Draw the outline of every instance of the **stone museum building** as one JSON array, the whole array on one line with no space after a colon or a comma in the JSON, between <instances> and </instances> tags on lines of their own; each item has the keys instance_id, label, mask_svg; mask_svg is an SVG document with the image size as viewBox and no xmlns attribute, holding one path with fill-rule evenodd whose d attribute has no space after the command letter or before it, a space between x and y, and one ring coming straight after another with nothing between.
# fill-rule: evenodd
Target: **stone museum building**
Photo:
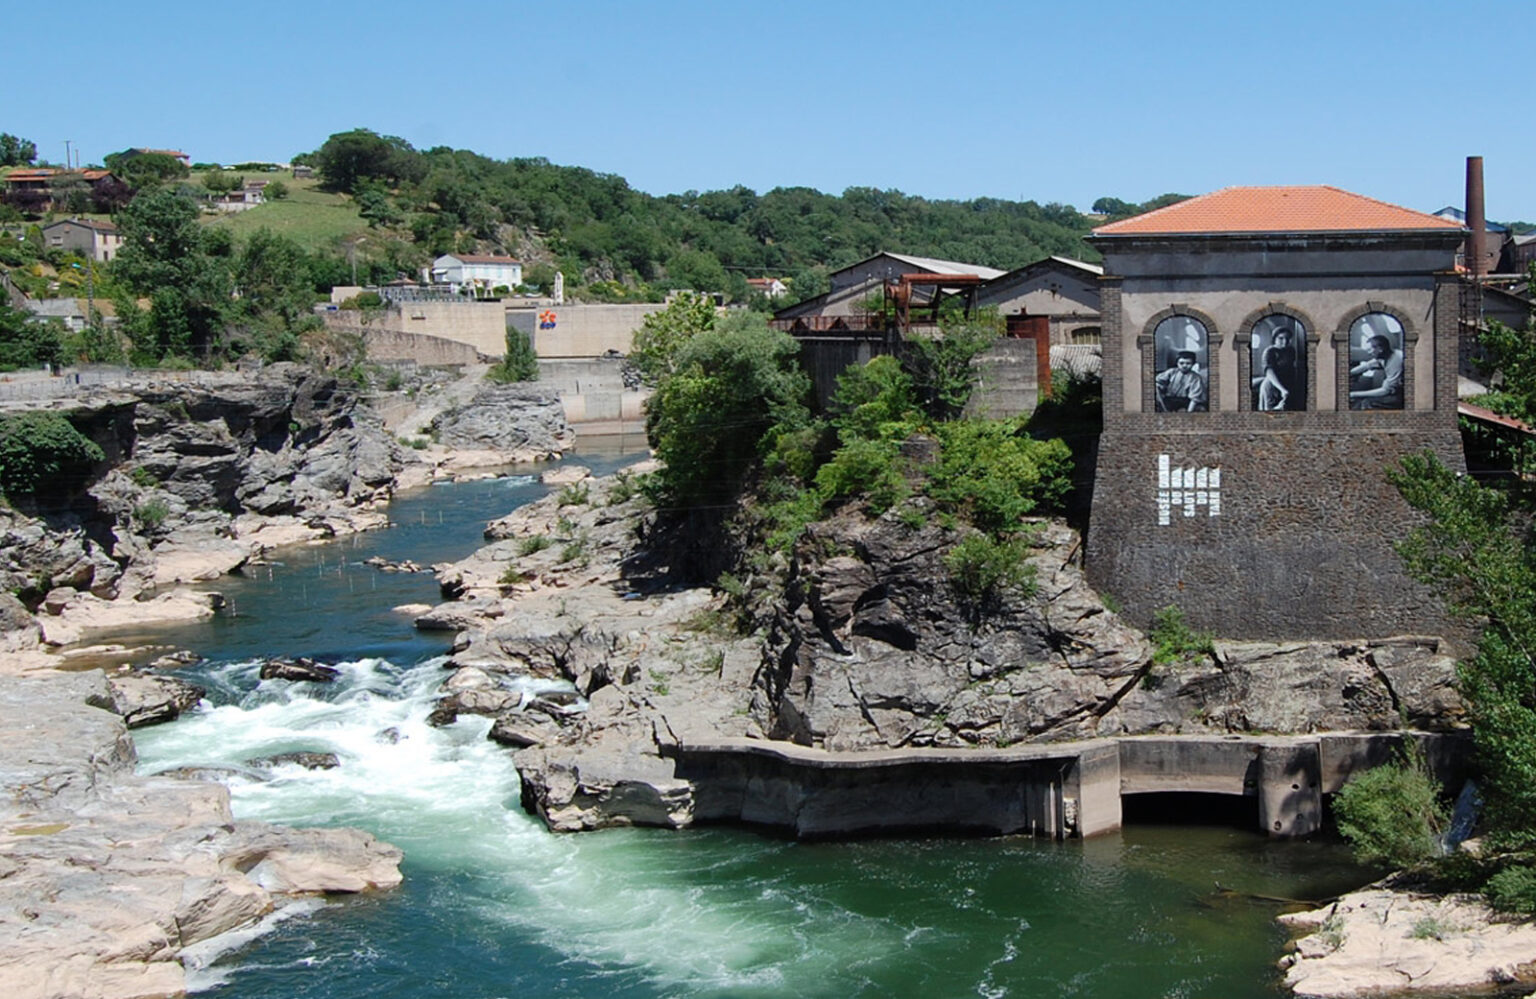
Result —
<instances>
[{"instance_id":1,"label":"stone museum building","mask_svg":"<svg viewBox=\"0 0 1536 999\"><path fill-rule=\"evenodd\" d=\"M1467 232L1459 223L1325 186L1229 188L1098 228L1090 239L1105 257L1101 291L1105 417L1085 553L1093 585L1117 598L1132 620L1145 624L1157 609L1176 604L1194 626L1236 638L1366 638L1440 630L1445 616L1431 593L1407 577L1392 547L1413 522L1411 513L1384 475L1402 456L1427 450L1458 471L1464 466L1457 423L1458 252Z\"/></svg>"}]
</instances>

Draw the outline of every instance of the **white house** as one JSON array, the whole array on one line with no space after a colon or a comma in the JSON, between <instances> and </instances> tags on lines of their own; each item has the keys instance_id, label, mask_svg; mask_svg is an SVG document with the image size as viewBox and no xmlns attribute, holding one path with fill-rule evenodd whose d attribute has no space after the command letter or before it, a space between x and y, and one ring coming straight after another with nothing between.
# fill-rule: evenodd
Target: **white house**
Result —
<instances>
[{"instance_id":1,"label":"white house","mask_svg":"<svg viewBox=\"0 0 1536 999\"><path fill-rule=\"evenodd\" d=\"M456 294L464 287L472 288L476 294L487 294L502 286L512 290L522 283L522 264L507 256L464 254L448 254L436 258L431 269L432 284L448 284Z\"/></svg>"}]
</instances>

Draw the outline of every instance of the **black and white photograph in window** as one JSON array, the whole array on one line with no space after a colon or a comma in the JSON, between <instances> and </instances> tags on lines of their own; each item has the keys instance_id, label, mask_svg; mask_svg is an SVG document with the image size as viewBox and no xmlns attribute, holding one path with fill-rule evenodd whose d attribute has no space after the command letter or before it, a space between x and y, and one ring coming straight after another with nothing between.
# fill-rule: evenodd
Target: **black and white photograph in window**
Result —
<instances>
[{"instance_id":1,"label":"black and white photograph in window","mask_svg":"<svg viewBox=\"0 0 1536 999\"><path fill-rule=\"evenodd\" d=\"M1404 408L1404 330L1402 324L1390 314L1377 312L1364 315L1352 324L1350 334L1349 406L1351 410L1400 410Z\"/></svg>"},{"instance_id":2,"label":"black and white photograph in window","mask_svg":"<svg viewBox=\"0 0 1536 999\"><path fill-rule=\"evenodd\" d=\"M1202 412L1209 410L1209 379L1208 332L1202 323L1188 316L1175 315L1161 321L1154 330L1156 411L1161 412Z\"/></svg>"},{"instance_id":3,"label":"black and white photograph in window","mask_svg":"<svg viewBox=\"0 0 1536 999\"><path fill-rule=\"evenodd\" d=\"M1278 314L1264 317L1254 325L1251 338L1252 374L1252 408L1257 411L1274 412L1307 410L1306 366L1305 362L1306 334L1301 324L1292 317Z\"/></svg>"}]
</instances>

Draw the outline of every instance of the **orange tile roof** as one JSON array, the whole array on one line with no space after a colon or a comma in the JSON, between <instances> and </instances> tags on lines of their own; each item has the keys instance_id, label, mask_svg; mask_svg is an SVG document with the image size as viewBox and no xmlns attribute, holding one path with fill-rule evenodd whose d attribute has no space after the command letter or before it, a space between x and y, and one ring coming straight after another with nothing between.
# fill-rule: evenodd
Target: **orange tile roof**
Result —
<instances>
[{"instance_id":1,"label":"orange tile roof","mask_svg":"<svg viewBox=\"0 0 1536 999\"><path fill-rule=\"evenodd\" d=\"M1126 235L1236 233L1303 233L1312 232L1460 230L1461 223L1408 209L1329 186L1230 187L1093 229L1094 235Z\"/></svg>"}]
</instances>

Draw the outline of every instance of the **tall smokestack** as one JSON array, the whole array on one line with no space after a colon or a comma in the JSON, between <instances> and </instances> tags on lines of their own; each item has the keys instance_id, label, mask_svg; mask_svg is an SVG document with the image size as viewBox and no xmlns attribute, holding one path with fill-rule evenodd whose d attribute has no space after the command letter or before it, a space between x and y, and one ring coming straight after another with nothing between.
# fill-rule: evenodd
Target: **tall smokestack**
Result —
<instances>
[{"instance_id":1,"label":"tall smokestack","mask_svg":"<svg viewBox=\"0 0 1536 999\"><path fill-rule=\"evenodd\" d=\"M1471 230L1466 246L1465 257L1468 268L1474 276L1481 276L1487 273L1488 268L1485 248L1487 244L1484 196L1483 161L1482 156L1468 156L1466 170L1465 212L1467 225Z\"/></svg>"}]
</instances>

